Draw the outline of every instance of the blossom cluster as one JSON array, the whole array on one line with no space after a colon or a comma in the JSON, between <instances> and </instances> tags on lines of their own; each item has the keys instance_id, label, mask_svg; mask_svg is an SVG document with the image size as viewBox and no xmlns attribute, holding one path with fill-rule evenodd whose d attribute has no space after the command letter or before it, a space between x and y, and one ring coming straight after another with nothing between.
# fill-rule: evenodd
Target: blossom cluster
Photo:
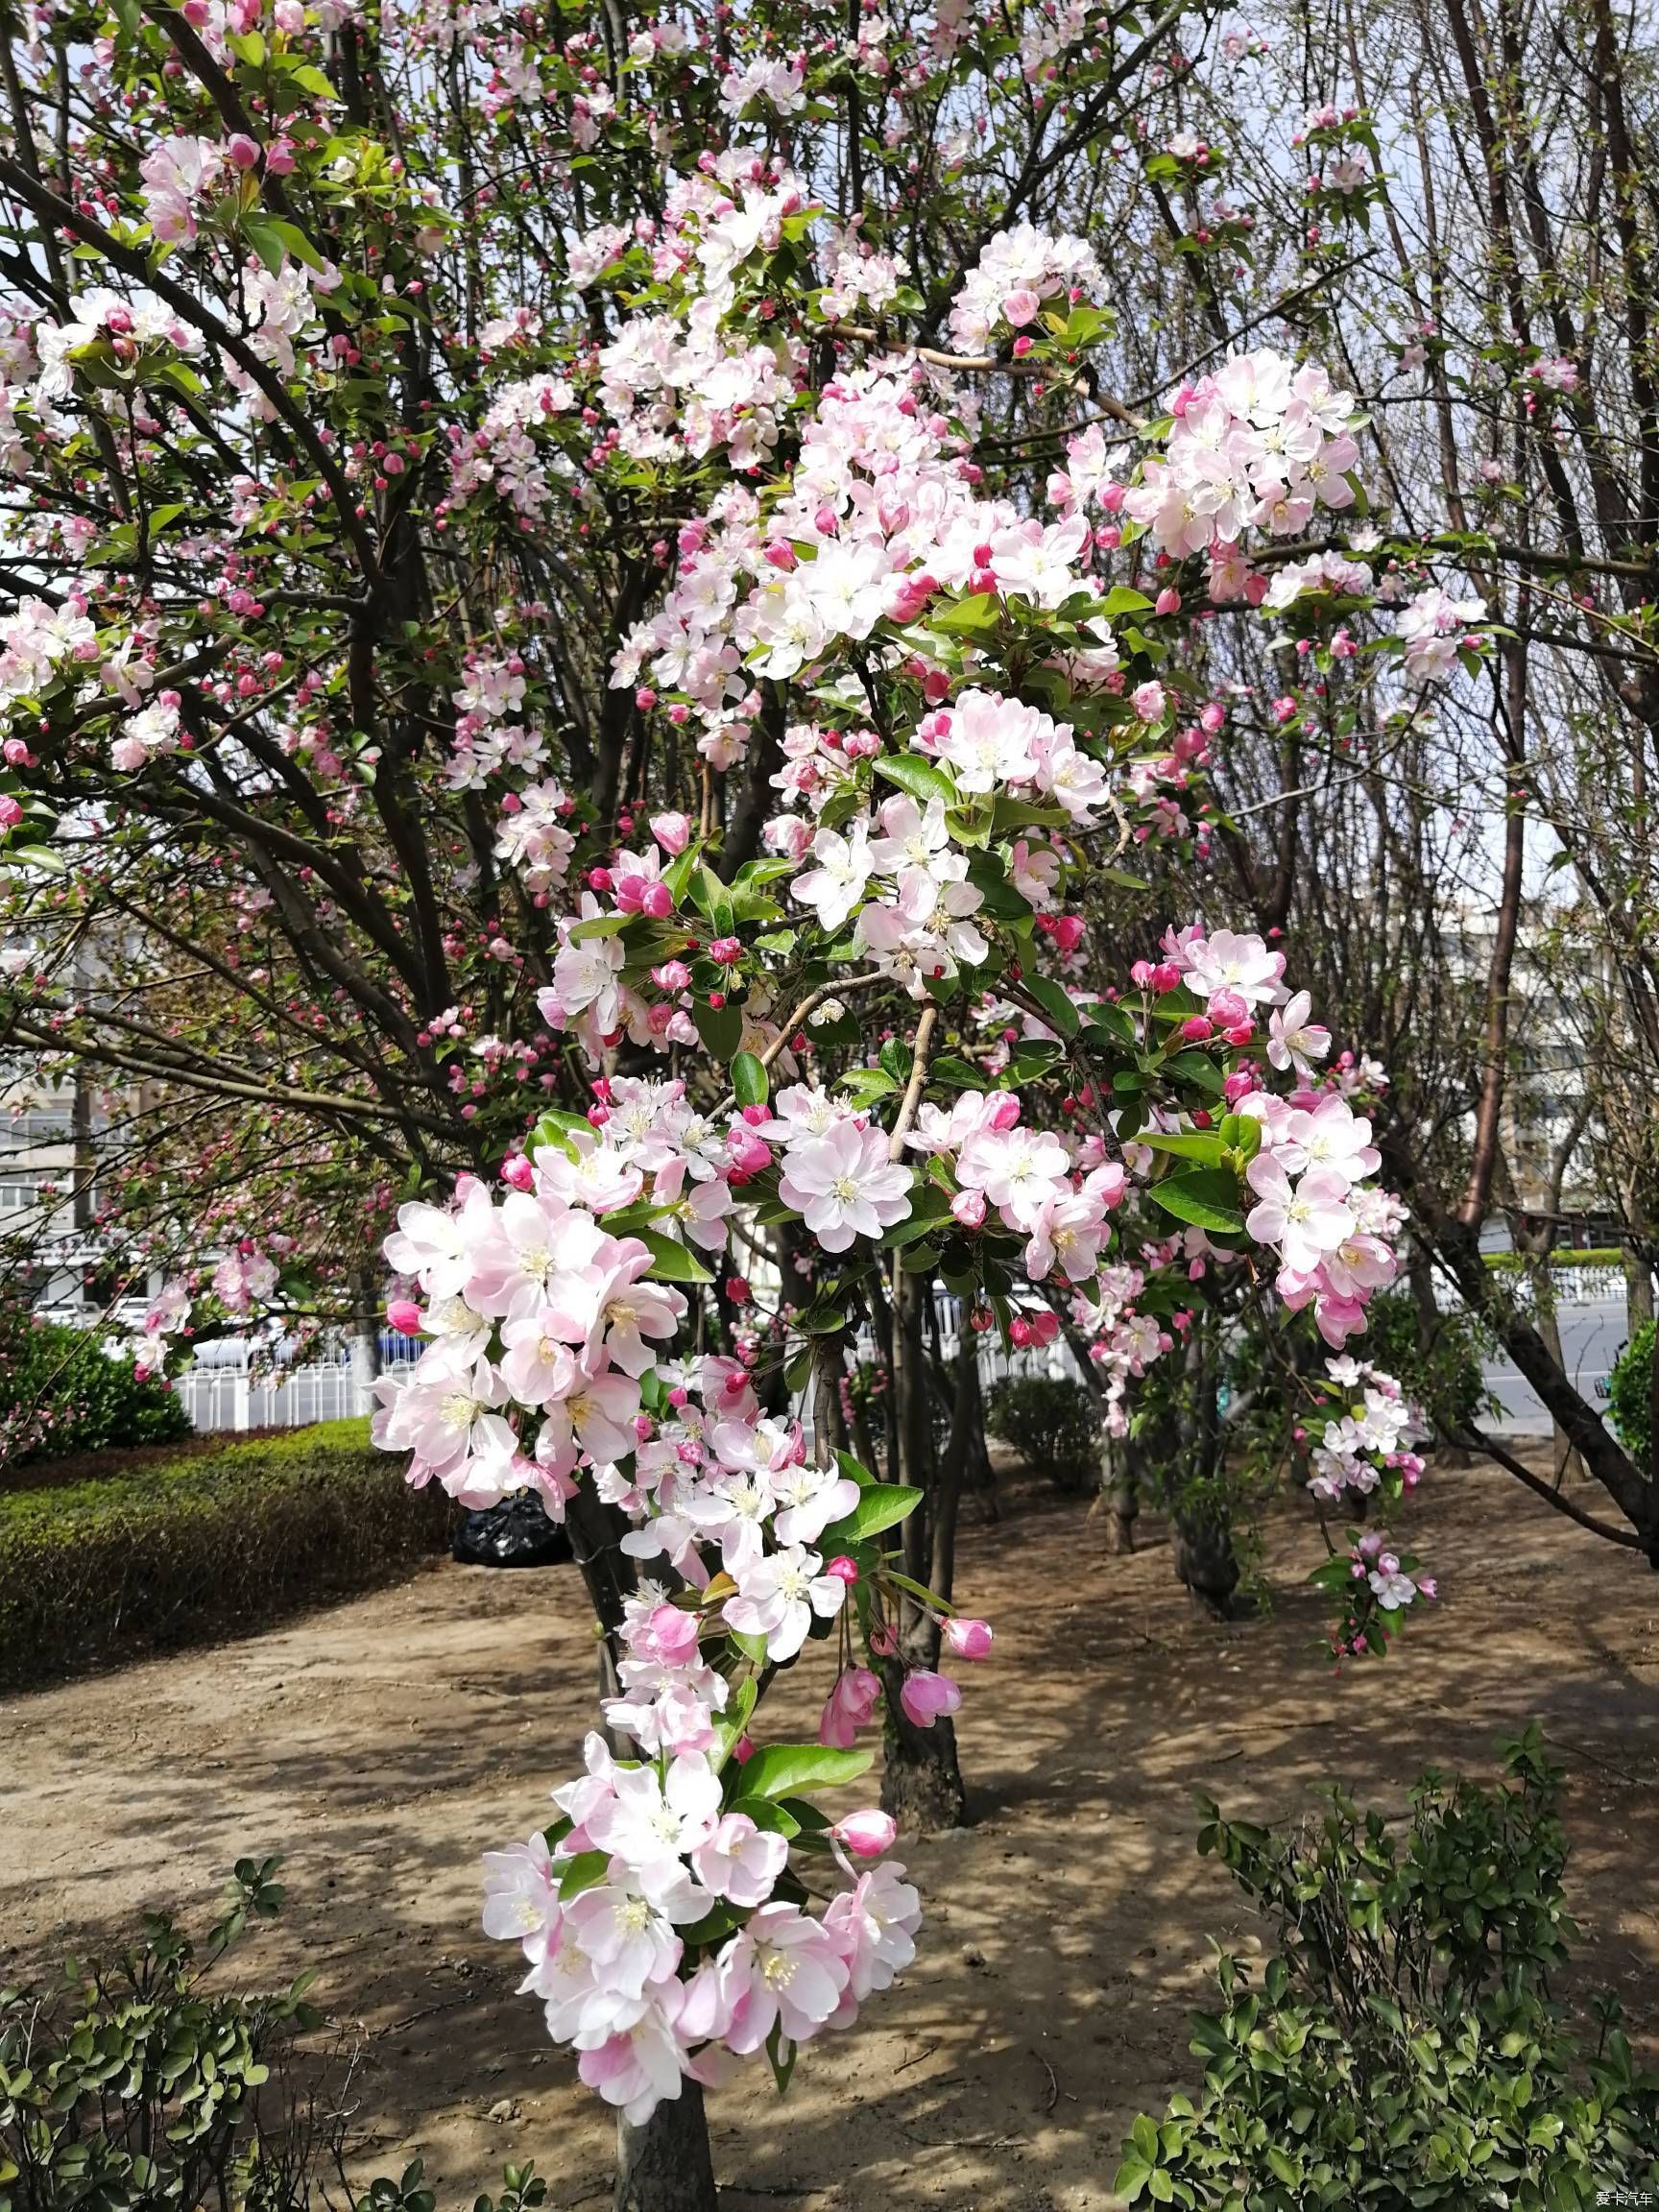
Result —
<instances>
[{"instance_id":1,"label":"blossom cluster","mask_svg":"<svg viewBox=\"0 0 1659 2212\"><path fill-rule=\"evenodd\" d=\"M1350 1403L1325 1424L1310 1451L1310 1491L1323 1502L1334 1502L1349 1491L1359 1496L1371 1495L1391 1473L1404 1490L1413 1488L1423 1473L1424 1461L1411 1447L1424 1431L1421 1415L1407 1401L1398 1380L1375 1367L1345 1356L1327 1362L1327 1374L1336 1390L1349 1395Z\"/></svg>"},{"instance_id":2,"label":"blossom cluster","mask_svg":"<svg viewBox=\"0 0 1659 2212\"><path fill-rule=\"evenodd\" d=\"M878 1560L863 1571L847 1550L905 1507L908 1492L881 1493L827 1455L809 1457L799 1423L765 1415L740 1358L669 1357L687 1301L648 1272L665 1253L603 1224L637 1217L646 1180L715 1174L726 1154L722 1131L685 1106L682 1087L615 1081L601 1126L517 1157L501 1198L470 1179L450 1207L407 1203L386 1253L421 1294L393 1306L394 1322L429 1339L413 1367L381 1379L375 1439L409 1454L411 1482L434 1480L471 1505L529 1487L560 1520L582 1480L630 1523L621 1550L640 1567L661 1560L677 1583L640 1581L618 1624L617 1693L603 1705L608 1728L642 1756L626 1760L590 1736L585 1776L553 1793L564 1817L542 1838L490 1859L486 1928L521 1941L551 2034L575 2048L583 2079L634 2120L735 2059L768 2049L775 2061L826 2028L842 2027L912 1959L920 1904L896 1864L857 1873L848 1856L876 1857L893 1840L893 1822L873 1812L828 1825L795 1792L815 1778L845 1779L868 1761L845 1749L875 1714L878 1677L851 1662L850 1610L856 1610L873 1649L892 1653ZM827 1213L823 1241L844 1245L903 1211L910 1171L886 1163L886 1138L827 1100L782 1095L776 1118L732 1125L764 1153L769 1136L782 1144L781 1188ZM813 1638L837 1635L842 1659L815 1746L794 1748L778 1767L746 1735L759 1671L791 1663ZM790 1844L831 1852L851 1881L814 1916L788 1869ZM900 1694L918 1726L954 1710L961 1693L948 1675L910 1668ZM974 1660L991 1647L984 1623L950 1622L950 1649Z\"/></svg>"},{"instance_id":3,"label":"blossom cluster","mask_svg":"<svg viewBox=\"0 0 1659 2212\"><path fill-rule=\"evenodd\" d=\"M1250 528L1282 538L1307 527L1317 506L1338 511L1355 504L1351 474L1359 453L1349 424L1356 409L1352 394L1333 388L1325 371L1313 363L1295 367L1282 355L1266 349L1230 356L1217 372L1179 390L1171 405L1173 421L1164 457L1145 462L1141 484L1125 494L1124 511L1166 551L1178 555L1208 553L1216 569L1236 559L1239 542Z\"/></svg>"}]
</instances>

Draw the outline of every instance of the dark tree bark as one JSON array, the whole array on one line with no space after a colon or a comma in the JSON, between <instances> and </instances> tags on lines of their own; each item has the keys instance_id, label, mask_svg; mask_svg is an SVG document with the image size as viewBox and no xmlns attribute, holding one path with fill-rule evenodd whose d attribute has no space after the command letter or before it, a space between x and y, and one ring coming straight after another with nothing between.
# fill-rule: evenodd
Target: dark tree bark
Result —
<instances>
[{"instance_id":1,"label":"dark tree bark","mask_svg":"<svg viewBox=\"0 0 1659 2212\"><path fill-rule=\"evenodd\" d=\"M714 2180L703 2091L699 2083L686 2080L678 2098L659 2104L649 2120L637 2127L619 2116L617 2126L617 2176L613 2200L614 2212L716 2212L718 2198Z\"/></svg>"},{"instance_id":2,"label":"dark tree bark","mask_svg":"<svg viewBox=\"0 0 1659 2212\"><path fill-rule=\"evenodd\" d=\"M902 1524L905 1571L910 1577L948 1598L953 1566L955 1514L961 1469L935 1466L923 1323L926 1290L922 1278L904 1273L896 1254L891 1320L893 1428L898 1447L898 1480L920 1487L924 1500ZM903 1712L899 1696L907 1669L937 1670L941 1649L939 1625L921 1606L907 1605L900 1623L900 1649L883 1660L881 1671L887 1696L881 1807L908 1827L926 1832L963 1825L968 1808L951 1721L941 1718L926 1728L917 1727ZM930 1579L941 1574L944 1587Z\"/></svg>"},{"instance_id":3,"label":"dark tree bark","mask_svg":"<svg viewBox=\"0 0 1659 2212\"><path fill-rule=\"evenodd\" d=\"M1100 1504L1105 1516L1106 1549L1113 1554L1131 1554L1135 1550L1134 1527L1140 1505L1138 1469L1127 1439L1107 1435L1102 1442Z\"/></svg>"}]
</instances>

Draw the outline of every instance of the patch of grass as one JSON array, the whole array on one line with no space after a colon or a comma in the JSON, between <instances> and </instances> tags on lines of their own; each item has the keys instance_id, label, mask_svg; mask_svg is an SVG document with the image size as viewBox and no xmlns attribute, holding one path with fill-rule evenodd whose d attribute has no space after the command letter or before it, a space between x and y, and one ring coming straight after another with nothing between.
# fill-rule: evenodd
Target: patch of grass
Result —
<instances>
[{"instance_id":1,"label":"patch of grass","mask_svg":"<svg viewBox=\"0 0 1659 2212\"><path fill-rule=\"evenodd\" d=\"M447 1544L450 1503L439 1491L411 1492L403 1480L403 1461L372 1447L367 1420L353 1420L237 1441L208 1455L192 1455L102 1474L81 1482L0 1495L0 1692L35 1686L155 1651L246 1633L301 1609L395 1580Z\"/></svg>"}]
</instances>

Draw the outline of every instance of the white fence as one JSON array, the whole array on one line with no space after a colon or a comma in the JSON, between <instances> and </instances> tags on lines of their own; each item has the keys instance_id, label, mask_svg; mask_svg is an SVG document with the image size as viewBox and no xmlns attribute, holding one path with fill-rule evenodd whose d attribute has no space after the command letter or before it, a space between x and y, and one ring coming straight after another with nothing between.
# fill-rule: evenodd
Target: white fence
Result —
<instances>
[{"instance_id":1,"label":"white fence","mask_svg":"<svg viewBox=\"0 0 1659 2212\"><path fill-rule=\"evenodd\" d=\"M299 1428L321 1422L364 1415L373 1410L373 1402L366 1384L345 1364L299 1366L269 1376L250 1376L247 1372L227 1368L194 1368L176 1379L174 1386L197 1432Z\"/></svg>"}]
</instances>

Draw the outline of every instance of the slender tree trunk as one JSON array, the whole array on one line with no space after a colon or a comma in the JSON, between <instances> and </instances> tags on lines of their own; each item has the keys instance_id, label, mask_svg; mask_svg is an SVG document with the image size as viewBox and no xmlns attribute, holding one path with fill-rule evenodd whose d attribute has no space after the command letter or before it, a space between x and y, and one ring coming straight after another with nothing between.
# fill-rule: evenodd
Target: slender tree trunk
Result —
<instances>
[{"instance_id":1,"label":"slender tree trunk","mask_svg":"<svg viewBox=\"0 0 1659 2212\"><path fill-rule=\"evenodd\" d=\"M1633 1336L1638 1328L1656 1317L1651 1266L1645 1250L1633 1242L1623 1247L1623 1264L1626 1285L1627 1334Z\"/></svg>"},{"instance_id":2,"label":"slender tree trunk","mask_svg":"<svg viewBox=\"0 0 1659 2212\"><path fill-rule=\"evenodd\" d=\"M703 2091L699 2084L686 2079L677 2099L660 2104L648 2120L637 2127L619 2115L617 2125L617 2176L613 2200L614 2212L716 2212L718 2198L714 2180Z\"/></svg>"},{"instance_id":3,"label":"slender tree trunk","mask_svg":"<svg viewBox=\"0 0 1659 2212\"><path fill-rule=\"evenodd\" d=\"M937 1670L941 1648L939 1625L921 1606L907 1604L900 1621L900 1649L883 1660L881 1670L886 1695L885 1749L881 1807L909 1827L925 1832L962 1825L966 1817L966 1792L959 1768L953 1724L945 1717L921 1729L903 1713L900 1695L907 1668ZM890 1431L898 1446L896 1479L923 1489L924 1499L903 1524L904 1571L916 1582L926 1584L935 1567L934 1534L942 1502L936 1488L923 1325L925 1289L921 1277L904 1273L896 1253L890 1323L893 1419ZM949 1477L947 1573L952 1564L957 1477Z\"/></svg>"},{"instance_id":4,"label":"slender tree trunk","mask_svg":"<svg viewBox=\"0 0 1659 2212\"><path fill-rule=\"evenodd\" d=\"M1101 1505L1106 1517L1106 1549L1114 1554L1128 1554L1134 1551L1134 1526L1139 1513L1139 1483L1136 1460L1127 1439L1107 1434L1101 1446Z\"/></svg>"},{"instance_id":5,"label":"slender tree trunk","mask_svg":"<svg viewBox=\"0 0 1659 2212\"><path fill-rule=\"evenodd\" d=\"M1173 1565L1176 1575L1196 1603L1221 1619L1230 1617L1240 1575L1231 1537L1230 1519L1218 1477L1220 1446L1215 1350L1212 1321L1202 1313L1194 1321L1186 1349L1182 1410L1177 1423L1179 1459L1170 1470Z\"/></svg>"}]
</instances>

